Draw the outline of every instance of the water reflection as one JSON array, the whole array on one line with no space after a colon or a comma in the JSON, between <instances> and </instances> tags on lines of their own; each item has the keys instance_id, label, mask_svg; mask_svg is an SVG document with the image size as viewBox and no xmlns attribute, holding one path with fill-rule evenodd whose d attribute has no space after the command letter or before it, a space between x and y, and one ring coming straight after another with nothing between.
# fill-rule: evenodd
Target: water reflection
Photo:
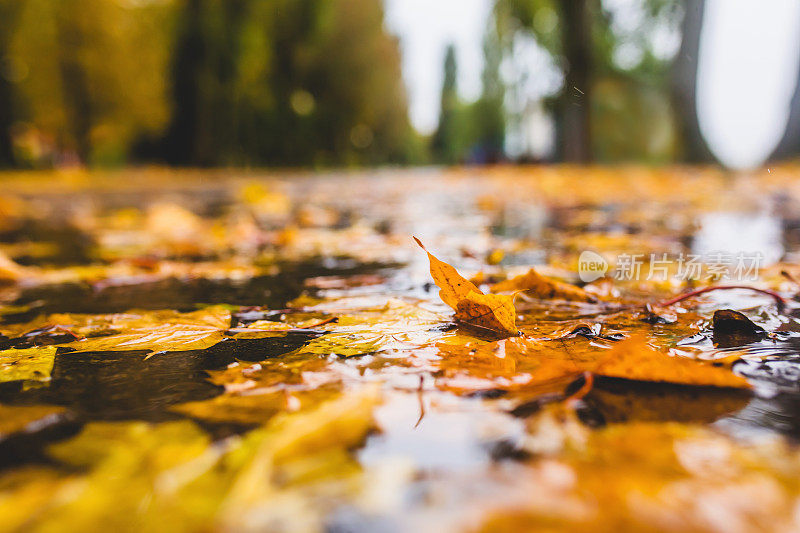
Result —
<instances>
[{"instance_id":1,"label":"water reflection","mask_svg":"<svg viewBox=\"0 0 800 533\"><path fill-rule=\"evenodd\" d=\"M345 276L374 273L387 265L351 263L343 261L295 263L281 264L277 274L241 279L179 278L175 277L129 284L94 286L87 283L73 283L35 286L25 290L13 301L13 305L29 309L16 314L7 314L2 318L5 323L26 322L41 313L58 313L62 312L99 314L124 312L133 309L173 309L181 311L190 311L196 309L198 304L225 304L249 306L261 306L277 309L285 307L286 303L300 295L303 290L314 292L303 285L306 279L324 276Z\"/></svg>"},{"instance_id":2,"label":"water reflection","mask_svg":"<svg viewBox=\"0 0 800 533\"><path fill-rule=\"evenodd\" d=\"M800 357L797 338L776 345L773 349L773 353L784 352L780 355L772 355L768 360L752 360L744 359L734 363L734 371L747 378L753 387L755 395L743 409L716 422L715 426L733 434L744 437L756 436L769 432L775 432L800 441Z\"/></svg>"},{"instance_id":3,"label":"water reflection","mask_svg":"<svg viewBox=\"0 0 800 533\"><path fill-rule=\"evenodd\" d=\"M212 384L208 379L207 370L223 368L234 361L261 361L283 355L300 347L322 334L314 331L289 332L286 336L251 339L226 339L206 349L152 353L148 350L122 351L94 351L78 352L68 348L61 348L56 352L51 381L47 387L28 390L18 390L10 386L0 390L0 401L11 403L45 403L66 406L82 420L105 420L138 419L152 421L168 420L180 417L169 408L178 403L209 399L222 393L225 388Z\"/></svg>"},{"instance_id":4,"label":"water reflection","mask_svg":"<svg viewBox=\"0 0 800 533\"><path fill-rule=\"evenodd\" d=\"M781 394L776 396L767 398L759 396L752 398L745 408L738 412L717 421L714 426L724 431L743 438L754 437L775 432L782 434L800 442L800 395L792 394Z\"/></svg>"},{"instance_id":5,"label":"water reflection","mask_svg":"<svg viewBox=\"0 0 800 533\"><path fill-rule=\"evenodd\" d=\"M746 406L751 394L743 389L686 386L633 381L613 378L598 378L590 395L586 399L586 403L601 414L606 423L669 421L688 423L711 423L723 416L736 412Z\"/></svg>"},{"instance_id":6,"label":"water reflection","mask_svg":"<svg viewBox=\"0 0 800 533\"><path fill-rule=\"evenodd\" d=\"M495 411L479 400L460 401L453 397L431 392L430 404L425 411L425 415L420 421L417 395L407 394L392 394L389 400L376 410L375 417L383 432L371 437L358 456L364 464L369 465L384 461L388 458L409 462L424 470L452 470L461 471L483 467L489 462L498 443L519 443L525 434L523 422L505 413Z\"/></svg>"},{"instance_id":7,"label":"water reflection","mask_svg":"<svg viewBox=\"0 0 800 533\"><path fill-rule=\"evenodd\" d=\"M735 265L737 254L743 254L748 257L761 257L760 266L773 264L781 258L784 252L782 224L780 218L762 213L730 212L716 212L702 215L699 220L699 230L695 233L692 246L692 253L708 258L720 253L730 254Z\"/></svg>"}]
</instances>

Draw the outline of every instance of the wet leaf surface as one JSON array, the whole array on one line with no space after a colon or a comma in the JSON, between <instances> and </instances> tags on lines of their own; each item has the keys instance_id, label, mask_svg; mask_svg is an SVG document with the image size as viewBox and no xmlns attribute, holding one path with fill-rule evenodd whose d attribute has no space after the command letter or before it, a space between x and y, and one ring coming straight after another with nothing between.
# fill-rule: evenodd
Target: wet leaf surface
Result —
<instances>
[{"instance_id":1,"label":"wet leaf surface","mask_svg":"<svg viewBox=\"0 0 800 533\"><path fill-rule=\"evenodd\" d=\"M0 352L0 382L45 382L50 380L55 358L56 348L48 346L22 349L8 349Z\"/></svg>"},{"instance_id":2,"label":"wet leaf surface","mask_svg":"<svg viewBox=\"0 0 800 533\"><path fill-rule=\"evenodd\" d=\"M732 531L797 530L800 466L800 319L792 275L798 271L800 195L793 167L741 178L706 169L540 168L370 173L366 175L292 176L173 174L145 171L115 176L81 175L81 179L36 174L5 180L0 197L17 206L0 219L0 341L0 531L106 530L133 531L454 531L465 530ZM686 281L679 273L679 254L703 254L730 241L769 257L754 277L721 291L714 275ZM604 277L578 286L579 257L585 250L600 255L610 268ZM752 243L730 221L750 217L775 224L777 239L762 232ZM642 255L639 277L620 276L624 256ZM448 263L421 252L409 236L416 235Z\"/></svg>"}]
</instances>

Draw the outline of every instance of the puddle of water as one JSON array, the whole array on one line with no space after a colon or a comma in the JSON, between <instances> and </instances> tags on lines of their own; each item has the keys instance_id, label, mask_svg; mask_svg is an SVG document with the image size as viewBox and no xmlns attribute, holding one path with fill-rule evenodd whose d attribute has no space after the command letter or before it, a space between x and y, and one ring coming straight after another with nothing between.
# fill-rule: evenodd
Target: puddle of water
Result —
<instances>
[{"instance_id":1,"label":"puddle of water","mask_svg":"<svg viewBox=\"0 0 800 533\"><path fill-rule=\"evenodd\" d=\"M173 309L180 311L195 310L199 304L224 304L248 306L261 306L273 309L284 309L287 302L297 297L304 291L314 293L303 285L306 279L322 276L346 277L353 275L377 273L386 265L361 264L357 263L340 267L336 262L312 263L280 266L278 274L241 279L170 278L154 281L143 281L133 284L95 286L74 283L38 286L26 289L9 304L30 309L16 314L8 314L2 317L5 323L26 322L41 313L81 313L100 314L125 312L131 309L144 309L148 310Z\"/></svg>"},{"instance_id":2,"label":"puddle of water","mask_svg":"<svg viewBox=\"0 0 800 533\"><path fill-rule=\"evenodd\" d=\"M743 212L718 212L701 215L699 222L699 230L695 233L691 253L707 258L719 253L729 254L735 263L738 254L743 254L747 257L762 257L761 266L768 266L780 260L784 253L782 224L780 218L766 214L755 214Z\"/></svg>"},{"instance_id":3,"label":"puddle of water","mask_svg":"<svg viewBox=\"0 0 800 533\"><path fill-rule=\"evenodd\" d=\"M536 371L525 361L496 360L470 361L466 355L458 371L487 387L467 393L422 386L443 374L437 341L443 334L467 335L448 323L450 311L438 302L425 255L411 245L409 234L435 242L437 255L471 271L486 269L486 251L505 247L502 267L546 263L548 258L560 258L565 272L579 235L614 249L633 246L681 248L690 229L676 222L669 239L663 238L663 219L636 219L622 203L571 205L554 210L514 200L502 209L481 208L479 198L489 187L477 181L442 184L432 179L391 185L403 195L381 194L368 203L355 195L341 195L342 182L308 181L293 183L300 208L310 207L307 250L327 250L328 239L341 248L360 245L360 259L324 259L276 264L277 274L238 280L176 278L124 285L70 284L27 288L7 302L30 310L4 316L5 324L28 321L43 312L118 313L132 308L192 310L199 304L225 304L264 307L237 313L234 326L244 326L260 320L279 320L286 303L304 293L325 300L315 311L341 317L339 343L323 351L301 355L320 364L272 370L298 387L287 387L287 406L303 405L290 394L302 388L316 391L335 382L336 392L369 382L380 383L384 400L374 413L381 432L370 435L356 454L369 484L394 496L377 498L374 515L345 506L328 521L330 531L442 529L464 524L471 511L492 502L524 504L536 488L518 481L523 444L544 392L510 388L513 376ZM735 369L756 384L755 394L741 390L665 385L599 377L577 413L587 427L634 422L672 422L712 425L736 434L767 431L800 439L800 328L793 317L775 313L770 298L745 292L712 292L695 308L698 326L646 325L622 311L601 305L585 309L549 302L519 303L520 325L540 327L550 332L585 321L613 332L649 331L655 339L683 337L687 330L697 331L715 308L727 307L742 310L766 330L786 332L779 342L763 341L735 349L747 355L769 360L738 363ZM98 420L144 420L157 422L183 417L169 409L176 404L218 397L225 389L210 382L208 372L236 361L264 362L300 348L321 334L313 331L266 339L230 339L204 350L160 353L144 361L149 352L70 352L62 349L56 354L51 381L41 388L24 388L20 381L0 385L0 402L16 405L49 404L68 407L69 417L56 421L50 429L13 441L0 441L0 450L19 464L26 448L29 460L43 461L42 446L75 433L84 422ZM762 266L777 261L785 253L780 219L768 215L719 212L702 215L690 250L695 253L763 254ZM559 348L579 353L608 348L615 339L580 339L563 340ZM202 207L201 194L181 199L197 213L216 217L230 207L230 201ZM404 338L410 322L425 311L442 316ZM704 337L686 348L711 356L725 354ZM410 315L380 315L395 304L406 306ZM408 264L378 264L366 259L379 255ZM375 346L364 342L374 328ZM330 224L316 223L314 216L330 218ZM202 424L216 438L214 423ZM336 234L357 227L360 232Z\"/></svg>"},{"instance_id":4,"label":"puddle of water","mask_svg":"<svg viewBox=\"0 0 800 533\"><path fill-rule=\"evenodd\" d=\"M422 471L463 471L485 468L492 458L493 447L501 443L518 443L524 435L524 426L520 420L492 409L479 400L461 401L440 393L433 392L420 396L409 394L390 394L388 400L375 411L376 420L382 431L370 439L359 453L359 459L367 466L389 459L413 463Z\"/></svg>"},{"instance_id":5,"label":"puddle of water","mask_svg":"<svg viewBox=\"0 0 800 533\"><path fill-rule=\"evenodd\" d=\"M771 394L771 391L761 389L749 402L746 407L715 422L714 426L735 436L746 439L761 437L777 433L786 436L796 443L800 443L800 394ZM792 371L798 373L797 367ZM767 397L761 395L766 393Z\"/></svg>"},{"instance_id":6,"label":"puddle of water","mask_svg":"<svg viewBox=\"0 0 800 533\"><path fill-rule=\"evenodd\" d=\"M31 389L27 391L0 391L0 400L13 403L46 403L67 406L83 420L139 419L153 421L173 419L177 417L168 407L179 403L208 399L221 394L224 389L209 382L206 370L223 368L236 361L263 361L293 351L321 334L313 332L292 332L283 337L272 337L257 339L226 339L207 349L153 353L148 350L128 351L77 352L71 349L61 349L57 351L50 381L47 387Z\"/></svg>"}]
</instances>

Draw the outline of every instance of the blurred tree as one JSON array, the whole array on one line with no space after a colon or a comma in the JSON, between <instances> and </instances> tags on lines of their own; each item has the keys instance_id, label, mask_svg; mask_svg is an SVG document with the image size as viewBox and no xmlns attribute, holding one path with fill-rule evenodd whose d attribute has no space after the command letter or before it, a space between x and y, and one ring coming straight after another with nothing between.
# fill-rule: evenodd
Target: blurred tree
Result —
<instances>
[{"instance_id":1,"label":"blurred tree","mask_svg":"<svg viewBox=\"0 0 800 533\"><path fill-rule=\"evenodd\" d=\"M494 11L500 33L504 38L506 46L513 45L515 34L521 32L532 33L537 43L554 58L562 73L563 83L558 100L556 118L556 136L557 158L562 160L585 162L591 158L590 142L591 80L593 57L593 31L590 7L591 0L497 0Z\"/></svg>"},{"instance_id":2,"label":"blurred tree","mask_svg":"<svg viewBox=\"0 0 800 533\"><path fill-rule=\"evenodd\" d=\"M459 119L460 105L457 87L457 63L454 45L450 44L446 50L444 64L444 74L441 94L439 122L432 139L432 152L437 161L452 164L458 161L463 155L463 146L460 146L461 131L458 123Z\"/></svg>"},{"instance_id":3,"label":"blurred tree","mask_svg":"<svg viewBox=\"0 0 800 533\"><path fill-rule=\"evenodd\" d=\"M19 111L17 118L22 125L37 132L40 138L47 139L57 153L73 152L83 163L124 160L128 146L140 134L161 129L167 116L164 73L170 34L169 22L170 8L168 3L152 1L64 0L12 0L21 6L12 34L9 56L18 72L13 84Z\"/></svg>"},{"instance_id":4,"label":"blurred tree","mask_svg":"<svg viewBox=\"0 0 800 533\"><path fill-rule=\"evenodd\" d=\"M407 119L405 95L401 77L399 43L384 30L382 3L378 0L275 0L269 3L250 0L185 0L181 9L179 36L172 67L174 113L165 145L170 161L179 164L272 164L291 165L373 163L403 160L411 143L411 129Z\"/></svg>"},{"instance_id":5,"label":"blurred tree","mask_svg":"<svg viewBox=\"0 0 800 533\"><path fill-rule=\"evenodd\" d=\"M664 113L665 106L670 107L669 79L673 54L663 50L663 41L678 33L682 0L640 0L619 5L599 0L496 0L494 11L502 43L510 53L520 38L533 38L538 47L549 55L561 76L561 86L550 100L556 123L556 159L584 162L597 157L663 161L675 155L675 110ZM635 134L616 134L623 124L636 124L639 134L652 138L650 143ZM603 91L596 92L597 84L603 84ZM659 105L641 105L657 100ZM621 119L612 121L610 113Z\"/></svg>"},{"instance_id":6,"label":"blurred tree","mask_svg":"<svg viewBox=\"0 0 800 533\"><path fill-rule=\"evenodd\" d=\"M635 82L625 77L609 76L596 81L593 88L592 119L591 123L592 135L592 151L594 159L603 162L642 160L652 163L668 163L673 161L676 153L674 121L673 112L665 87Z\"/></svg>"},{"instance_id":7,"label":"blurred tree","mask_svg":"<svg viewBox=\"0 0 800 533\"><path fill-rule=\"evenodd\" d=\"M700 131L697 109L696 96L697 76L699 60L700 36L704 18L705 0L683 0L682 35L680 48L675 58L672 69L672 87L673 107L677 118L679 139L681 140L681 156L683 160L692 163L705 163L714 161L715 159Z\"/></svg>"},{"instance_id":8,"label":"blurred tree","mask_svg":"<svg viewBox=\"0 0 800 533\"><path fill-rule=\"evenodd\" d=\"M559 2L559 14L562 27L561 32L564 61L564 88L561 93L559 131L560 138L557 145L561 151L561 159L571 162L588 162L591 158L591 134L590 121L592 90L591 72L592 68L592 28L588 4L590 0L567 0Z\"/></svg>"},{"instance_id":9,"label":"blurred tree","mask_svg":"<svg viewBox=\"0 0 800 533\"><path fill-rule=\"evenodd\" d=\"M778 144L768 158L769 161L780 161L800 156L800 79L798 79L792 98L789 105L789 116L782 136Z\"/></svg>"},{"instance_id":10,"label":"blurred tree","mask_svg":"<svg viewBox=\"0 0 800 533\"><path fill-rule=\"evenodd\" d=\"M800 157L800 80L798 80L789 107L789 116L782 136L779 142L769 157L767 161L778 161Z\"/></svg>"},{"instance_id":11,"label":"blurred tree","mask_svg":"<svg viewBox=\"0 0 800 533\"><path fill-rule=\"evenodd\" d=\"M174 49L171 68L173 110L164 145L164 159L173 164L212 165L233 160L237 151L237 104L238 62L241 55L241 36L248 11L247 0L185 0L180 11L177 41Z\"/></svg>"},{"instance_id":12,"label":"blurred tree","mask_svg":"<svg viewBox=\"0 0 800 533\"><path fill-rule=\"evenodd\" d=\"M204 47L202 21L201 0L187 0L180 13L178 25L178 34L171 65L172 100L173 104L171 120L165 137L163 157L171 164L186 164L200 159L198 138L200 134L199 122L200 116L199 94L201 85Z\"/></svg>"},{"instance_id":13,"label":"blurred tree","mask_svg":"<svg viewBox=\"0 0 800 533\"><path fill-rule=\"evenodd\" d=\"M61 1L56 3L55 22L55 43L67 129L72 138L77 154L81 161L88 162L91 155L92 144L91 139L91 129L103 104L91 96L89 84L89 67L85 62L85 55L92 45L88 43L92 37L103 37L91 32L97 28L91 27L90 19L68 2ZM102 99L107 95L103 92L99 98Z\"/></svg>"},{"instance_id":14,"label":"blurred tree","mask_svg":"<svg viewBox=\"0 0 800 533\"><path fill-rule=\"evenodd\" d=\"M501 76L500 69L503 56L503 51L494 23L490 22L487 26L483 44L484 65L482 75L482 94L472 109L475 137L473 145L480 152L477 156L473 153L473 158L479 158L486 162L496 162L505 158L504 144L505 146L506 116L504 104L505 98L505 87Z\"/></svg>"},{"instance_id":15,"label":"blurred tree","mask_svg":"<svg viewBox=\"0 0 800 533\"><path fill-rule=\"evenodd\" d=\"M14 153L11 133L14 120L13 100L14 96L13 82L19 76L18 67L14 62L10 52L10 44L22 4L20 1L0 0L0 167L10 166L14 165Z\"/></svg>"},{"instance_id":16,"label":"blurred tree","mask_svg":"<svg viewBox=\"0 0 800 533\"><path fill-rule=\"evenodd\" d=\"M23 138L27 161L42 160L45 152L53 162L120 163L133 156L186 165L260 164L297 165L402 162L420 150L408 120L398 41L385 30L382 0L58 0L0 0L0 163L10 160L13 128L18 149Z\"/></svg>"},{"instance_id":17,"label":"blurred tree","mask_svg":"<svg viewBox=\"0 0 800 533\"><path fill-rule=\"evenodd\" d=\"M382 0L318 0L315 6L316 15L310 28L308 44L294 49L295 76L283 80L276 73L275 80L281 83L291 82L290 108L301 125L292 139L295 146L305 146L306 152L297 154L286 163L307 165L310 160L322 163L374 163L405 160L411 129L408 120L405 91L400 68L401 59L398 41L386 32Z\"/></svg>"},{"instance_id":18,"label":"blurred tree","mask_svg":"<svg viewBox=\"0 0 800 533\"><path fill-rule=\"evenodd\" d=\"M800 157L800 71L799 71L792 97L789 104L789 116L782 136L778 144L768 158L769 161L777 161Z\"/></svg>"},{"instance_id":19,"label":"blurred tree","mask_svg":"<svg viewBox=\"0 0 800 533\"><path fill-rule=\"evenodd\" d=\"M488 25L483 42L484 64L482 74L482 91L479 99L471 103L464 103L459 96L457 85L457 65L454 45L448 45L445 55L439 124L431 139L431 150L437 162L449 164L465 161L476 163L487 163L501 161L505 156L504 150L506 125L505 100L505 88L500 72L503 51L494 25L491 21Z\"/></svg>"}]
</instances>

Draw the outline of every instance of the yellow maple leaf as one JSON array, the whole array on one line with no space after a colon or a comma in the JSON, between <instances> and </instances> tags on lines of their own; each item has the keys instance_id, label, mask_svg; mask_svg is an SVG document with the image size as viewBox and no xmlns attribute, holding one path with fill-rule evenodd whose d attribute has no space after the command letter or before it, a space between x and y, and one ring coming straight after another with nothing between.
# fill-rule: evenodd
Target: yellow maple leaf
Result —
<instances>
[{"instance_id":1,"label":"yellow maple leaf","mask_svg":"<svg viewBox=\"0 0 800 533\"><path fill-rule=\"evenodd\" d=\"M508 335L517 335L519 332L515 324L515 310L512 297L505 295L495 295L472 291L465 298L458 301L456 308L456 320L480 327L493 330Z\"/></svg>"},{"instance_id":2,"label":"yellow maple leaf","mask_svg":"<svg viewBox=\"0 0 800 533\"><path fill-rule=\"evenodd\" d=\"M443 302L448 305L456 311L456 319L466 324L498 332L506 336L517 335L519 331L515 324L515 317L516 313L511 296L504 295L484 294L471 282L459 274L454 267L438 259L426 249L419 239L413 237L417 244L427 253L430 264L430 271L436 285L440 288L439 295Z\"/></svg>"},{"instance_id":3,"label":"yellow maple leaf","mask_svg":"<svg viewBox=\"0 0 800 533\"><path fill-rule=\"evenodd\" d=\"M524 291L529 295L541 299L558 299L591 303L597 302L596 298L579 287L543 276L532 268L526 273L498 283L491 287L492 292L501 292Z\"/></svg>"}]
</instances>

